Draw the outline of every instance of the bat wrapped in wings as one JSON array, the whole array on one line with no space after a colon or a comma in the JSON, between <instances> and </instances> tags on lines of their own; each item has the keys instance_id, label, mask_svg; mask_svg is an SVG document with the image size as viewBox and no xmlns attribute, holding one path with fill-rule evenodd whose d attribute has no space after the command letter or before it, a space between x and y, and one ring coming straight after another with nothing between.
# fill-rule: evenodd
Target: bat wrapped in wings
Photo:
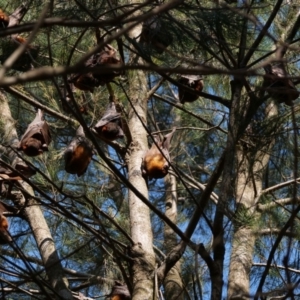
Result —
<instances>
[{"instance_id":1,"label":"bat wrapped in wings","mask_svg":"<svg viewBox=\"0 0 300 300\"><path fill-rule=\"evenodd\" d=\"M190 88L200 92L202 91L204 85L202 76L198 75L181 75L179 82L184 85L188 86ZM184 104L186 102L192 102L197 100L199 96L188 91L183 87L179 86L178 88L179 96L179 101Z\"/></svg>"},{"instance_id":2,"label":"bat wrapped in wings","mask_svg":"<svg viewBox=\"0 0 300 300\"><path fill-rule=\"evenodd\" d=\"M68 146L64 153L65 165L65 171L71 174L75 174L79 177L85 173L92 158L93 154L93 147L91 143L85 136L82 126L77 129L76 135Z\"/></svg>"},{"instance_id":3,"label":"bat wrapped in wings","mask_svg":"<svg viewBox=\"0 0 300 300\"><path fill-rule=\"evenodd\" d=\"M9 16L4 12L2 12L4 11L0 9L0 28L4 28L8 27L9 23Z\"/></svg>"},{"instance_id":4,"label":"bat wrapped in wings","mask_svg":"<svg viewBox=\"0 0 300 300\"><path fill-rule=\"evenodd\" d=\"M162 54L168 46L172 43L173 39L171 34L169 30L166 30L167 26L167 22L166 22L161 18L157 16L154 16L143 23L142 31L140 41L143 43L149 44L160 54Z\"/></svg>"},{"instance_id":5,"label":"bat wrapped in wings","mask_svg":"<svg viewBox=\"0 0 300 300\"><path fill-rule=\"evenodd\" d=\"M172 131L168 135L164 136L162 141L155 135L154 138L156 143L157 144L153 143L150 149L145 153L142 164L142 173L144 177L148 177L150 179L154 178L156 179L165 177L168 173L170 165L169 163L170 161L169 149L171 140L173 135L176 130L175 126Z\"/></svg>"},{"instance_id":6,"label":"bat wrapped in wings","mask_svg":"<svg viewBox=\"0 0 300 300\"><path fill-rule=\"evenodd\" d=\"M267 75L264 79L264 86L268 93L272 98L276 100L280 103L285 102L286 105L292 106L294 102L291 102L299 97L299 93L295 86L293 82L290 78L287 78L288 74L285 71L283 65L273 66L269 64L264 67L264 69Z\"/></svg>"},{"instance_id":7,"label":"bat wrapped in wings","mask_svg":"<svg viewBox=\"0 0 300 300\"><path fill-rule=\"evenodd\" d=\"M11 68L18 71L24 72L29 70L33 68L33 64L38 57L39 52L40 48L39 46L31 45L27 45L26 49L14 63ZM21 45L27 42L26 38L17 34L13 34L3 39L2 48L2 54L0 58L1 63L4 64L8 57ZM5 27L11 27L19 24L21 19L22 19L28 8L22 4L8 17L0 10L0 26Z\"/></svg>"},{"instance_id":8,"label":"bat wrapped in wings","mask_svg":"<svg viewBox=\"0 0 300 300\"><path fill-rule=\"evenodd\" d=\"M85 74L79 73L75 74L70 77L68 81L74 84L75 87L83 91L89 91L93 93L95 87L98 87L110 82L117 76L121 75L123 71L119 71L107 70L101 73L101 67L105 67L107 65L122 66L123 64L122 60L118 59L116 55L117 50L110 45L108 43L101 52L95 54L91 57L85 62L85 67L94 68L98 68L100 71L93 70L90 72Z\"/></svg>"},{"instance_id":9,"label":"bat wrapped in wings","mask_svg":"<svg viewBox=\"0 0 300 300\"><path fill-rule=\"evenodd\" d=\"M118 59L116 55L117 54L117 50L110 45L108 43L101 52L93 55L92 60L93 67L105 67L106 65L123 66L123 64L122 60ZM110 82L117 76L121 75L124 71L117 71L110 70L112 71L106 70L108 71L102 72L93 71L93 77L97 79L100 85L103 85Z\"/></svg>"},{"instance_id":10,"label":"bat wrapped in wings","mask_svg":"<svg viewBox=\"0 0 300 300\"><path fill-rule=\"evenodd\" d=\"M16 150L21 150L27 155L32 157L41 154L45 151L48 151L48 146L51 141L51 136L48 124L43 118L43 114L42 110L38 109L35 119L29 124L27 129L21 139L19 146Z\"/></svg>"},{"instance_id":11,"label":"bat wrapped in wings","mask_svg":"<svg viewBox=\"0 0 300 300\"><path fill-rule=\"evenodd\" d=\"M12 239L8 231L9 223L6 217L3 213L9 212L13 212L13 208L1 201L0 202L0 244L6 244L12 241Z\"/></svg>"},{"instance_id":12,"label":"bat wrapped in wings","mask_svg":"<svg viewBox=\"0 0 300 300\"><path fill-rule=\"evenodd\" d=\"M120 113L117 112L116 109L114 102L110 102L106 111L101 119L94 127L95 130L99 136L105 139L112 141L118 138L122 138L124 137L124 133L121 126L121 118Z\"/></svg>"}]
</instances>

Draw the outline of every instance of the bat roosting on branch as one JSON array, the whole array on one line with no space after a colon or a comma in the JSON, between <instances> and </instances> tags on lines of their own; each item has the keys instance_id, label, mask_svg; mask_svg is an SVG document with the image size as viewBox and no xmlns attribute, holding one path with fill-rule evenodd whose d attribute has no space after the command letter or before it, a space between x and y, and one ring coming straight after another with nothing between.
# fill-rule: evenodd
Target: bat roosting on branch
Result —
<instances>
[{"instance_id":1,"label":"bat roosting on branch","mask_svg":"<svg viewBox=\"0 0 300 300\"><path fill-rule=\"evenodd\" d=\"M76 135L68 146L64 153L65 163L65 170L71 174L75 174L79 177L85 173L92 158L93 154L93 148L91 143L86 139L82 126L77 129Z\"/></svg>"},{"instance_id":2,"label":"bat roosting on branch","mask_svg":"<svg viewBox=\"0 0 300 300\"><path fill-rule=\"evenodd\" d=\"M157 16L155 16L143 22L143 26L140 41L144 43L146 43L152 45L155 50L160 54L162 54L167 47L171 44L173 40L172 36L170 32L166 31L166 25L162 20L162 19Z\"/></svg>"},{"instance_id":3,"label":"bat roosting on branch","mask_svg":"<svg viewBox=\"0 0 300 300\"><path fill-rule=\"evenodd\" d=\"M94 128L98 135L103 138L112 141L118 138L122 138L124 137L124 133L121 127L120 113L117 112L116 109L114 102L110 102L108 107L100 121L94 126Z\"/></svg>"},{"instance_id":4,"label":"bat roosting on branch","mask_svg":"<svg viewBox=\"0 0 300 300\"><path fill-rule=\"evenodd\" d=\"M33 62L37 59L39 51L39 46L27 45L26 49L14 63L11 67L12 69L23 72L27 71L33 68ZM4 64L7 59L20 45L25 43L26 39L17 34L13 34L3 39L2 50L2 54L0 58L1 63ZM27 11L27 7L23 4L17 8L10 16L6 18L0 12L0 22L5 26L7 20L8 22L7 27L11 27L19 24L21 19L22 19Z\"/></svg>"},{"instance_id":5,"label":"bat roosting on branch","mask_svg":"<svg viewBox=\"0 0 300 300\"><path fill-rule=\"evenodd\" d=\"M0 9L0 28L4 28L8 27L9 23L9 17L3 12L4 11Z\"/></svg>"},{"instance_id":6,"label":"bat roosting on branch","mask_svg":"<svg viewBox=\"0 0 300 300\"><path fill-rule=\"evenodd\" d=\"M202 76L198 75L181 75L179 82L184 85L188 86L190 88L200 92L202 91L204 85ZM188 91L183 87L179 86L178 89L179 95L179 99L181 103L190 102L197 100L199 96Z\"/></svg>"},{"instance_id":7,"label":"bat roosting on branch","mask_svg":"<svg viewBox=\"0 0 300 300\"><path fill-rule=\"evenodd\" d=\"M298 98L299 94L293 82L290 78L287 78L288 74L285 71L283 65L273 66L270 64L264 67L265 71L267 75L264 79L264 87L272 98L276 100L280 103L285 102L286 105L292 106L293 102L292 101Z\"/></svg>"},{"instance_id":8,"label":"bat roosting on branch","mask_svg":"<svg viewBox=\"0 0 300 300\"><path fill-rule=\"evenodd\" d=\"M9 223L7 219L4 215L3 213L7 212L11 212L12 211L8 208L10 207L4 204L4 203L0 201L0 244L7 244L7 243L12 241L12 239L8 231Z\"/></svg>"},{"instance_id":9,"label":"bat roosting on branch","mask_svg":"<svg viewBox=\"0 0 300 300\"><path fill-rule=\"evenodd\" d=\"M122 66L123 62L116 57L117 50L108 44L104 48L101 52L95 54L86 61L85 67L94 68L98 68L98 70L93 70L85 74L78 73L71 76L68 80L69 82L74 84L75 87L81 90L93 92L95 87L98 87L107 83L111 82L116 76L121 75L122 71L105 70L101 71L101 68L111 65L118 66Z\"/></svg>"},{"instance_id":10,"label":"bat roosting on branch","mask_svg":"<svg viewBox=\"0 0 300 300\"><path fill-rule=\"evenodd\" d=\"M26 155L31 156L36 156L40 154L44 151L48 151L48 146L51 141L51 136L48 124L43 118L43 114L42 110L38 109L35 119L29 124L27 129L21 139L19 146L16 150L22 150Z\"/></svg>"},{"instance_id":11,"label":"bat roosting on branch","mask_svg":"<svg viewBox=\"0 0 300 300\"><path fill-rule=\"evenodd\" d=\"M142 164L142 173L144 177L149 177L149 179L156 178L163 178L168 174L170 157L169 152L170 143L173 135L176 130L175 126L172 131L163 138L163 141L160 141L157 136L154 136L156 144L154 142L151 147L144 156Z\"/></svg>"}]
</instances>

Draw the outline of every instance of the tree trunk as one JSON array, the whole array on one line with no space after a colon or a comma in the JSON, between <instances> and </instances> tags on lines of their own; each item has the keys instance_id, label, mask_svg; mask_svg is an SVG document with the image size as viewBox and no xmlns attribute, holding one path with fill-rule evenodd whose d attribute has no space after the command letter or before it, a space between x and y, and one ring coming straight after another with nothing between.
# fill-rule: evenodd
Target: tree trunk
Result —
<instances>
[{"instance_id":1,"label":"tree trunk","mask_svg":"<svg viewBox=\"0 0 300 300\"><path fill-rule=\"evenodd\" d=\"M42 212L39 204L32 198L26 196L21 198L22 206L26 205L24 212L26 219L29 223L39 249L46 271L49 280L51 285L58 294L64 299L73 299L72 294L68 288L68 280L64 275L60 261L48 226ZM19 142L15 127L15 123L11 115L11 113L7 99L3 93L0 93L0 107L2 124L1 125L5 132L4 139L4 143L15 147ZM33 190L29 185L22 181L21 185L28 194L34 196ZM7 153L9 158L14 160L17 159L16 155L12 150ZM27 201L24 199L27 198Z\"/></svg>"},{"instance_id":2,"label":"tree trunk","mask_svg":"<svg viewBox=\"0 0 300 300\"><path fill-rule=\"evenodd\" d=\"M237 169L236 192L236 201L237 205L236 218L234 221L235 229L231 254L228 284L228 299L249 299L249 284L253 253L255 241L255 230L254 225L257 217L256 206L262 187L263 173L269 161L270 152L275 142L273 138L270 142L265 142L264 148L257 145L255 149L249 151L247 147L239 146L237 150L237 159L238 165ZM272 101L266 108L265 120L269 119L278 114L277 106Z\"/></svg>"},{"instance_id":3,"label":"tree trunk","mask_svg":"<svg viewBox=\"0 0 300 300\"><path fill-rule=\"evenodd\" d=\"M180 261L178 261L167 274L164 280L165 298L168 300L184 300L184 293L183 286L180 274L181 270ZM169 174L165 177L166 197L165 201L166 205L166 215L175 225L177 221L177 199L176 184L176 180L175 176ZM176 246L178 242L176 236L174 232L169 226L165 225L164 231L165 243L166 252L168 253Z\"/></svg>"},{"instance_id":4,"label":"tree trunk","mask_svg":"<svg viewBox=\"0 0 300 300\"><path fill-rule=\"evenodd\" d=\"M129 190L129 200L130 218L131 236L134 242L131 255L134 259L132 265L133 287L132 300L142 300L153 299L154 285L150 274L154 271L155 265L155 257L153 249L153 236L150 217L150 210L134 193ZM131 133L132 141L129 148L127 156L128 174L128 180L148 199L148 193L147 184L141 173L141 166L144 153L148 148L147 133L143 125L147 125L147 83L144 71L132 71L129 75L129 84L130 86L129 95L132 106L129 111L129 120L128 125ZM142 27L141 24L129 32L130 39L134 39L140 36ZM131 63L142 63L144 62L135 55L131 55Z\"/></svg>"}]
</instances>

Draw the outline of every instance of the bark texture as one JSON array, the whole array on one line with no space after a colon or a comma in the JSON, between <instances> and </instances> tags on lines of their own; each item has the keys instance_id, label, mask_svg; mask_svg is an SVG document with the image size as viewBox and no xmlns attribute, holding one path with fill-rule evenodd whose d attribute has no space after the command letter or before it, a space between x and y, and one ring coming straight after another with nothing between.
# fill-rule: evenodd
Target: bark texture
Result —
<instances>
[{"instance_id":1,"label":"bark texture","mask_svg":"<svg viewBox=\"0 0 300 300\"><path fill-rule=\"evenodd\" d=\"M174 299L183 300L184 298L184 294L183 285L180 274L181 274L181 270L180 261L178 261L167 274L164 280L165 298L169 300L176 300ZM176 225L177 219L177 201L176 180L175 176L169 174L165 177L166 197L165 201L166 205L166 216ZM168 253L176 246L177 242L176 234L174 232L169 226L165 225L164 231L166 252Z\"/></svg>"},{"instance_id":2,"label":"bark texture","mask_svg":"<svg viewBox=\"0 0 300 300\"><path fill-rule=\"evenodd\" d=\"M264 146L260 147L257 142L255 149L249 149L240 145L237 149L237 165L236 196L236 201L237 205L236 218L234 221L235 229L232 246L228 284L228 299L250 299L249 290L249 283L255 239L255 221L257 217L256 207L262 188L262 182L264 171L269 161L270 156L270 152L274 144L274 138L269 141L265 142ZM272 102L266 107L265 120L272 118L278 114L277 106Z\"/></svg>"},{"instance_id":3,"label":"bark texture","mask_svg":"<svg viewBox=\"0 0 300 300\"><path fill-rule=\"evenodd\" d=\"M141 300L153 299L154 285L151 276L155 266L155 258L153 248L153 236L150 217L150 210L133 192L129 190L129 200L130 218L131 236L135 244L132 249L131 254L134 259L132 266L133 287L132 300ZM132 71L129 75L129 83L130 85L129 96L132 106L129 111L129 120L128 125L131 133L132 141L129 148L127 156L128 174L128 180L148 199L148 190L146 180L142 177L141 168L142 160L145 152L148 148L147 133L143 125L147 125L147 83L144 71ZM129 38L134 39L140 36L142 27L143 26L139 25L129 32ZM141 64L144 62L136 56L132 54L131 59L132 64L137 63Z\"/></svg>"}]
</instances>

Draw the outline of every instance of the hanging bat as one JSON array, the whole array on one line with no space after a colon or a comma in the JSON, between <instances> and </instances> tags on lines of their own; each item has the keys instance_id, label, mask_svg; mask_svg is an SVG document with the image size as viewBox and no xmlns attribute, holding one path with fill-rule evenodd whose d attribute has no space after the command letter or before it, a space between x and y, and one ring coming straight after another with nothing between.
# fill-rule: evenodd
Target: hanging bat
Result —
<instances>
[{"instance_id":1,"label":"hanging bat","mask_svg":"<svg viewBox=\"0 0 300 300\"><path fill-rule=\"evenodd\" d=\"M165 27L162 21L158 16L154 16L143 23L142 31L140 40L143 44L144 43L152 45L155 50L160 54L162 54L168 46L172 43L173 39L171 34L165 30Z\"/></svg>"},{"instance_id":2,"label":"hanging bat","mask_svg":"<svg viewBox=\"0 0 300 300\"><path fill-rule=\"evenodd\" d=\"M4 28L8 27L9 23L9 16L8 16L3 12L4 11L0 9L0 28Z\"/></svg>"},{"instance_id":3,"label":"hanging bat","mask_svg":"<svg viewBox=\"0 0 300 300\"><path fill-rule=\"evenodd\" d=\"M94 88L99 86L100 85L98 81L93 75L93 73L89 72L91 73L82 74L78 73L71 76L68 80L68 82L74 84L75 87L83 91L89 91L92 93L94 92ZM94 57L90 58L85 62L85 66L88 67L93 67L93 58Z\"/></svg>"},{"instance_id":4,"label":"hanging bat","mask_svg":"<svg viewBox=\"0 0 300 300\"><path fill-rule=\"evenodd\" d=\"M0 244L6 244L12 241L12 239L8 231L9 223L7 219L4 215L3 213L8 212L12 212L12 208L9 207L11 206L4 204L1 200L0 203Z\"/></svg>"},{"instance_id":5,"label":"hanging bat","mask_svg":"<svg viewBox=\"0 0 300 300\"><path fill-rule=\"evenodd\" d=\"M284 102L287 105L292 106L293 102L292 101L298 98L299 94L292 80L286 77L289 75L286 73L282 65L274 66L269 64L264 67L265 72L268 76L264 77L264 87L272 98L276 100L280 103Z\"/></svg>"},{"instance_id":6,"label":"hanging bat","mask_svg":"<svg viewBox=\"0 0 300 300\"><path fill-rule=\"evenodd\" d=\"M69 82L73 83L75 87L81 90L86 91L94 92L94 88L107 83L111 82L114 78L123 72L117 71L109 71L101 72L97 71L93 71L86 74L82 74L78 73L74 75L70 78ZM122 66L123 64L121 60L116 57L117 50L108 44L104 48L101 52L95 54L91 57L85 62L85 67L93 68L108 65L113 65Z\"/></svg>"},{"instance_id":7,"label":"hanging bat","mask_svg":"<svg viewBox=\"0 0 300 300\"><path fill-rule=\"evenodd\" d=\"M27 45L26 49L13 65L12 68L13 69L18 71L25 72L32 69L33 67L33 61L37 59L39 53L40 47L38 46L31 45ZM20 45L25 43L26 39L25 38L18 35L15 35L8 38L3 42L2 51L3 49L2 54L0 58L2 65L6 60Z\"/></svg>"},{"instance_id":8,"label":"hanging bat","mask_svg":"<svg viewBox=\"0 0 300 300\"><path fill-rule=\"evenodd\" d=\"M94 67L99 67L107 65L123 66L123 62L119 59L116 56L117 50L110 45L108 43L100 53L97 53L92 56L92 62L91 66ZM98 80L99 85L103 85L110 82L117 76L121 75L124 72L120 71L110 71L100 72L94 71L93 73L93 77Z\"/></svg>"},{"instance_id":9,"label":"hanging bat","mask_svg":"<svg viewBox=\"0 0 300 300\"><path fill-rule=\"evenodd\" d=\"M33 60L37 59L40 48L38 46L28 45L25 51L17 60L13 65L12 69L23 72L29 70L33 68L32 64ZM20 44L24 44L26 41L26 39L17 34L13 34L3 40L2 49L2 54L0 58L2 65L10 55L18 48ZM8 20L9 22L7 26L11 27L19 24L21 19L22 19L28 8L22 4L9 16ZM4 17L3 16L1 21L1 18L0 21L3 25L3 21ZM0 18L2 14L0 12Z\"/></svg>"},{"instance_id":10,"label":"hanging bat","mask_svg":"<svg viewBox=\"0 0 300 300\"><path fill-rule=\"evenodd\" d=\"M179 82L180 83L184 85L189 86L188 87L200 92L203 90L204 85L202 76L198 75L181 75ZM179 97L179 101L184 104L186 102L192 102L197 100L199 96L190 92L185 90L186 89L180 86L178 87Z\"/></svg>"},{"instance_id":11,"label":"hanging bat","mask_svg":"<svg viewBox=\"0 0 300 300\"><path fill-rule=\"evenodd\" d=\"M95 130L99 136L108 140L112 141L118 138L122 138L124 137L124 133L121 127L120 113L117 113L116 108L114 102L110 102L106 111L101 119L94 127Z\"/></svg>"},{"instance_id":12,"label":"hanging bat","mask_svg":"<svg viewBox=\"0 0 300 300\"><path fill-rule=\"evenodd\" d=\"M77 130L76 135L68 146L64 153L65 165L65 171L71 174L75 174L79 177L85 173L92 158L93 154L93 149L92 144L86 139L82 125Z\"/></svg>"},{"instance_id":13,"label":"hanging bat","mask_svg":"<svg viewBox=\"0 0 300 300\"><path fill-rule=\"evenodd\" d=\"M43 113L41 109L38 109L35 119L29 124L27 129L21 139L19 146L16 150L21 150L27 155L32 157L41 154L45 151L48 151L48 146L51 141L51 136L48 124L43 118Z\"/></svg>"},{"instance_id":14,"label":"hanging bat","mask_svg":"<svg viewBox=\"0 0 300 300\"><path fill-rule=\"evenodd\" d=\"M0 244L6 244L12 241L12 239L10 235L8 230L9 224L7 218L2 214L0 214Z\"/></svg>"},{"instance_id":15,"label":"hanging bat","mask_svg":"<svg viewBox=\"0 0 300 300\"><path fill-rule=\"evenodd\" d=\"M172 131L164 137L162 142L156 135L154 137L156 144L154 142L151 147L144 156L142 164L142 173L144 177L149 177L149 179L155 178L156 179L165 177L168 174L170 157L169 152L170 143L173 135L176 130L175 126ZM156 143L158 146L157 148Z\"/></svg>"}]
</instances>

